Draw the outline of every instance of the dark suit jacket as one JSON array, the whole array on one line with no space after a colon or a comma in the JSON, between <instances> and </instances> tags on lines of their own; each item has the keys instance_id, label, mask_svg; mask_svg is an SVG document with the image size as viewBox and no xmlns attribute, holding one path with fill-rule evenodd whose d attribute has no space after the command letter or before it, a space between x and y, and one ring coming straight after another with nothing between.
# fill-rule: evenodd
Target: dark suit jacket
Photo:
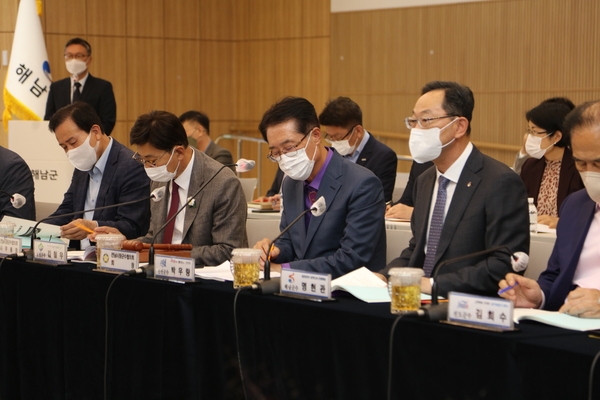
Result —
<instances>
[{"instance_id":1,"label":"dark suit jacket","mask_svg":"<svg viewBox=\"0 0 600 400\"><path fill-rule=\"evenodd\" d=\"M414 185L416 180L421 174L434 165L433 162L419 163L413 161L411 167L408 180L404 191L401 197L395 204L401 203L414 208Z\"/></svg>"},{"instance_id":2,"label":"dark suit jacket","mask_svg":"<svg viewBox=\"0 0 600 400\"><path fill-rule=\"evenodd\" d=\"M539 275L538 282L545 295L544 309L554 311L558 310L563 304L569 292L574 288L573 279L585 239L594 216L596 204L589 196L585 189L574 193L565 200L561 209L561 215L557 228L557 238L546 270Z\"/></svg>"},{"instance_id":3,"label":"dark suit jacket","mask_svg":"<svg viewBox=\"0 0 600 400\"><path fill-rule=\"evenodd\" d=\"M214 266L222 263L230 258L232 250L236 248L243 248L248 247L246 229L247 205L240 181L228 167L217 173L222 165L200 151L194 149L194 164L190 179L190 183L187 196L191 196L214 175L218 175L197 195L194 207L188 206L185 211L183 238L182 243L193 244L191 256L196 260L196 264ZM162 186L167 186L164 202L152 202L150 228L145 237L140 239L149 244L154 237L154 233L159 231L165 223L168 212L167 208L170 195L168 183L152 182L152 190ZM159 232L155 243L161 243L163 236L163 232Z\"/></svg>"},{"instance_id":4,"label":"dark suit jacket","mask_svg":"<svg viewBox=\"0 0 600 400\"><path fill-rule=\"evenodd\" d=\"M115 125L116 119L116 103L111 82L91 76L93 75L89 74L81 94L81 99L92 106L95 110L100 118L105 134L110 135ZM70 78L66 78L52 83L48 95L44 120L49 120L56 111L65 106L71 104L71 87Z\"/></svg>"},{"instance_id":5,"label":"dark suit jacket","mask_svg":"<svg viewBox=\"0 0 600 400\"><path fill-rule=\"evenodd\" d=\"M6 192L6 194L0 193L0 220L6 215L31 220L36 220L34 192L34 183L31 171L29 167L23 159L16 153L10 150L0 146L0 191ZM16 193L20 194L26 198L26 203L19 209L14 208L10 201L10 197Z\"/></svg>"},{"instance_id":6,"label":"dark suit jacket","mask_svg":"<svg viewBox=\"0 0 600 400\"><path fill-rule=\"evenodd\" d=\"M102 179L96 203L96 208L146 198L150 195L150 181L145 172L142 164L132 159L133 152L112 138L112 144ZM92 218L101 226L110 226L116 228L129 239L134 239L147 232L149 222L150 200L138 203L95 211ZM52 216L58 216L48 222L57 225L64 225L77 218L83 218L83 214L79 216L61 217L62 214L83 210L89 184L89 172L74 169L71 185L65 195L62 203Z\"/></svg>"},{"instance_id":7,"label":"dark suit jacket","mask_svg":"<svg viewBox=\"0 0 600 400\"><path fill-rule=\"evenodd\" d=\"M326 212L318 217L313 216L307 229L304 221L299 221L275 243L281 252L275 261L279 263L290 263L290 268L295 269L331 273L333 279L363 266L377 272L385 265L386 249L384 216L385 205L381 183L372 172L349 161L334 152L320 185L317 197L324 196L326 203ZM292 221L305 210L304 182L291 179L284 179L282 188L283 196L283 208L280 227L281 231Z\"/></svg>"},{"instance_id":8,"label":"dark suit jacket","mask_svg":"<svg viewBox=\"0 0 600 400\"><path fill-rule=\"evenodd\" d=\"M584 185L581 179L580 175L575 166L571 149L565 148L560 170L557 197L557 209L560 217L560 210L563 202L567 196L576 191L583 189ZM527 191L527 195L534 198L534 204L538 204L538 196L546 163L543 157L541 159L529 158L523 166L520 174L522 179L525 184Z\"/></svg>"},{"instance_id":9,"label":"dark suit jacket","mask_svg":"<svg viewBox=\"0 0 600 400\"><path fill-rule=\"evenodd\" d=\"M384 199L386 202L392 200L392 196L394 188L397 171L397 155L391 148L380 142L371 134L369 138L358 158L356 164L360 165L372 171L380 180L382 184L384 193Z\"/></svg>"},{"instance_id":10,"label":"dark suit jacket","mask_svg":"<svg viewBox=\"0 0 600 400\"><path fill-rule=\"evenodd\" d=\"M234 162L230 151L222 147L211 141L205 152L205 154L224 165L233 164Z\"/></svg>"},{"instance_id":11,"label":"dark suit jacket","mask_svg":"<svg viewBox=\"0 0 600 400\"><path fill-rule=\"evenodd\" d=\"M529 252L529 219L525 187L518 175L505 165L482 154L475 146L461 174L445 219L435 259L436 268L442 261L500 246L507 246L513 253L518 251ZM490 255L445 265L440 271L436 281L440 295L446 296L449 291L454 291L495 296L498 289L498 283L507 273L512 271L510 259L506 253L498 252ZM383 272L387 273L390 267L405 266L423 268L428 221L436 175L436 168L430 168L417 179L415 186L416 201L411 220L413 236L409 243L409 247L402 251L400 257L392 261Z\"/></svg>"}]
</instances>

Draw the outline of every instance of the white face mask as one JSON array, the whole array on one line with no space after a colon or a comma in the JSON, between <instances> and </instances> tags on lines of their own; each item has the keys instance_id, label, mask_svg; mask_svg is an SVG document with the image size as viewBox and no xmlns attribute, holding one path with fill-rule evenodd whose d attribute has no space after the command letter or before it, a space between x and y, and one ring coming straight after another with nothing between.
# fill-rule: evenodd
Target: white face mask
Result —
<instances>
[{"instance_id":1,"label":"white face mask","mask_svg":"<svg viewBox=\"0 0 600 400\"><path fill-rule=\"evenodd\" d=\"M73 166L77 169L81 171L88 171L92 169L95 164L97 160L97 150L99 146L99 141L97 141L95 147L91 147L90 142L91 132L86 139L79 147L69 150L66 154L70 161Z\"/></svg>"},{"instance_id":2,"label":"white face mask","mask_svg":"<svg viewBox=\"0 0 600 400\"><path fill-rule=\"evenodd\" d=\"M344 156L352 154L355 150L358 144L358 140L353 147L349 144L349 140L352 138L354 131L351 134L349 139L347 139L336 141L331 140L330 143L333 148L341 155Z\"/></svg>"},{"instance_id":3,"label":"white face mask","mask_svg":"<svg viewBox=\"0 0 600 400\"><path fill-rule=\"evenodd\" d=\"M410 152L414 160L418 163L423 163L435 160L439 157L443 148L451 144L456 139L454 138L449 142L443 145L440 138L441 131L449 126L459 119L457 118L441 128L436 127L427 129L417 128L412 128L410 132L409 143Z\"/></svg>"},{"instance_id":4,"label":"white face mask","mask_svg":"<svg viewBox=\"0 0 600 400\"><path fill-rule=\"evenodd\" d=\"M525 145L525 149L527 153L530 157L538 159L542 158L545 154L547 150L554 146L554 143L548 147L543 149L542 150L541 145L543 138L550 136L548 135L541 137L529 134L528 135Z\"/></svg>"},{"instance_id":5,"label":"white face mask","mask_svg":"<svg viewBox=\"0 0 600 400\"><path fill-rule=\"evenodd\" d=\"M585 186L586 190L588 194L596 203L600 203L600 172L585 171L587 172L580 172L580 175Z\"/></svg>"},{"instance_id":6,"label":"white face mask","mask_svg":"<svg viewBox=\"0 0 600 400\"><path fill-rule=\"evenodd\" d=\"M65 62L66 68L69 73L73 75L78 75L84 72L87 68L87 63L84 61L74 58Z\"/></svg>"},{"instance_id":7,"label":"white face mask","mask_svg":"<svg viewBox=\"0 0 600 400\"><path fill-rule=\"evenodd\" d=\"M310 139L310 133L305 147L301 149L297 150L297 154L293 157L283 154L282 154L278 163L281 170L292 179L302 181L306 180L310 175L313 169L315 163L314 159L317 149L316 147L311 161L306 154L306 148Z\"/></svg>"},{"instance_id":8,"label":"white face mask","mask_svg":"<svg viewBox=\"0 0 600 400\"><path fill-rule=\"evenodd\" d=\"M167 170L167 166L170 162L172 158L174 153L174 148L166 164L157 167L153 167L145 168L146 173L149 178L153 181L158 182L168 182L175 178L178 169L181 162L178 162L177 166L174 172L170 172Z\"/></svg>"}]
</instances>

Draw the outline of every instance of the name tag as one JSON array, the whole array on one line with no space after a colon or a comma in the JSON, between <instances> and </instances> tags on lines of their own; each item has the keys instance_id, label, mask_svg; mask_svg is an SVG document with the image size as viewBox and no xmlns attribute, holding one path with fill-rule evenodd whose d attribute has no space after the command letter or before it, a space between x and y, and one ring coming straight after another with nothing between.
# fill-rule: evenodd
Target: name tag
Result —
<instances>
[{"instance_id":1,"label":"name tag","mask_svg":"<svg viewBox=\"0 0 600 400\"><path fill-rule=\"evenodd\" d=\"M22 239L18 238L4 236L0 236L0 255L21 254L22 252Z\"/></svg>"},{"instance_id":2,"label":"name tag","mask_svg":"<svg viewBox=\"0 0 600 400\"><path fill-rule=\"evenodd\" d=\"M55 263L67 263L67 245L63 243L57 243L38 240L34 240L33 246L34 250L34 261L45 261Z\"/></svg>"},{"instance_id":3,"label":"name tag","mask_svg":"<svg viewBox=\"0 0 600 400\"><path fill-rule=\"evenodd\" d=\"M154 259L155 261L155 278L173 281L182 283L195 281L195 260L192 258L187 258L156 254Z\"/></svg>"},{"instance_id":4,"label":"name tag","mask_svg":"<svg viewBox=\"0 0 600 400\"><path fill-rule=\"evenodd\" d=\"M101 270L105 270L123 272L138 268L139 264L139 252L123 250L100 249L100 257L98 261L98 266Z\"/></svg>"},{"instance_id":5,"label":"name tag","mask_svg":"<svg viewBox=\"0 0 600 400\"><path fill-rule=\"evenodd\" d=\"M286 295L295 297L299 297L325 299L331 299L331 274L311 272L289 269L281 269L281 285L280 290L282 295Z\"/></svg>"},{"instance_id":6,"label":"name tag","mask_svg":"<svg viewBox=\"0 0 600 400\"><path fill-rule=\"evenodd\" d=\"M503 330L513 330L513 304L509 300L497 298L486 297L454 292L449 292L448 321L453 322L465 323Z\"/></svg>"}]
</instances>

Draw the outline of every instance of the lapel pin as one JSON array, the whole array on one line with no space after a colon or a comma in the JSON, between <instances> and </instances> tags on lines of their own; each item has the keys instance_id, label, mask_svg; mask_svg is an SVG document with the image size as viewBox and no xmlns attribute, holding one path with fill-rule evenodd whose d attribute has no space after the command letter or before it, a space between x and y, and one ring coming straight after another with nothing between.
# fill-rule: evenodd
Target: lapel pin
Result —
<instances>
[{"instance_id":1,"label":"lapel pin","mask_svg":"<svg viewBox=\"0 0 600 400\"><path fill-rule=\"evenodd\" d=\"M191 197L189 197L187 201L188 203L188 207L191 208L195 208L196 206L196 199L195 199Z\"/></svg>"},{"instance_id":2,"label":"lapel pin","mask_svg":"<svg viewBox=\"0 0 600 400\"><path fill-rule=\"evenodd\" d=\"M468 182L467 185L467 187L471 187L472 183L470 182Z\"/></svg>"}]
</instances>

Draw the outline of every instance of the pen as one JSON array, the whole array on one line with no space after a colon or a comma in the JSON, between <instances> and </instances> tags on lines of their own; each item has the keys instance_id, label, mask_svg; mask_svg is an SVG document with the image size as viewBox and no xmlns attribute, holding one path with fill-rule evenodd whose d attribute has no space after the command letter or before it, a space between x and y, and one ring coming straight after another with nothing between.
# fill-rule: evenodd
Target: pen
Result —
<instances>
[{"instance_id":1,"label":"pen","mask_svg":"<svg viewBox=\"0 0 600 400\"><path fill-rule=\"evenodd\" d=\"M75 227L76 226L81 229L89 233L93 234L95 232L89 228L88 227L84 225L79 223L75 223Z\"/></svg>"},{"instance_id":2,"label":"pen","mask_svg":"<svg viewBox=\"0 0 600 400\"><path fill-rule=\"evenodd\" d=\"M274 243L272 243L269 251L269 255L268 260L271 261L271 254L274 248Z\"/></svg>"},{"instance_id":3,"label":"pen","mask_svg":"<svg viewBox=\"0 0 600 400\"><path fill-rule=\"evenodd\" d=\"M498 295L502 294L515 287L519 285L519 282L515 282L515 284L511 285L508 286L498 291Z\"/></svg>"}]
</instances>

